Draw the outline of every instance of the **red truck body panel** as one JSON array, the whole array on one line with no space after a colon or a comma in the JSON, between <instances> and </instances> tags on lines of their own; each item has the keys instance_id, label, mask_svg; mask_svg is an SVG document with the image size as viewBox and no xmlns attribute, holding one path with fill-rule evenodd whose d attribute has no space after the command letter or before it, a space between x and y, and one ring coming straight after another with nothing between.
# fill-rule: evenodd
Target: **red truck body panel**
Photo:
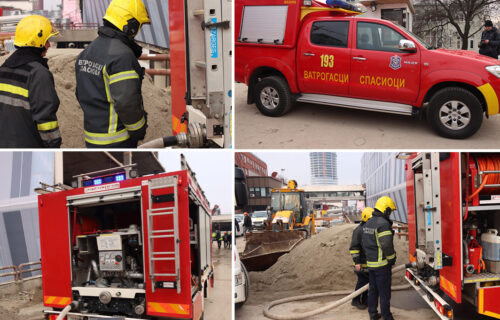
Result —
<instances>
[{"instance_id":1,"label":"red truck body panel","mask_svg":"<svg viewBox=\"0 0 500 320\"><path fill-rule=\"evenodd\" d=\"M440 162L441 200L442 253L452 257L452 265L443 267L440 271L440 288L457 303L461 303L462 275L462 237L461 208L460 156L458 152L450 153L450 157ZM414 185L414 177L411 163L414 156L406 161L405 169L407 189L408 223L409 245L409 251L410 261L416 261L415 257L416 253L416 231Z\"/></svg>"},{"instance_id":2,"label":"red truck body panel","mask_svg":"<svg viewBox=\"0 0 500 320\"><path fill-rule=\"evenodd\" d=\"M320 11L301 16L301 1L269 0L265 1L251 0L236 0L235 11L235 81L248 84L255 80L253 76L258 70L271 69L281 73L286 80L293 94L307 93L331 95L408 104L418 108L422 106L429 92L434 86L453 82L477 88L486 100L488 115L499 114L500 79L484 69L490 65L499 65L499 61L473 52L461 50L428 49L402 28L389 21L356 16L344 17L345 13L337 11ZM240 37L243 14L245 6L279 6L287 5L288 9L283 44L252 43L241 41ZM357 48L357 26L359 22L372 23L386 26L415 43L417 52L413 53L375 50L363 50ZM348 48L317 46L310 44L311 24L316 21L350 21ZM320 61L325 54L335 58L335 66L330 69L323 68ZM399 61L399 65L392 69L390 65L394 58ZM313 7L325 6L313 1ZM352 57L367 58L363 62ZM303 55L311 52L315 55ZM485 85L492 87L478 88Z\"/></svg>"},{"instance_id":3,"label":"red truck body panel","mask_svg":"<svg viewBox=\"0 0 500 320\"><path fill-rule=\"evenodd\" d=\"M97 195L102 191L140 187L141 193L142 227L143 235L147 234L148 221L146 213L149 208L148 189L147 180L170 176L178 176L178 228L180 243L179 251L181 292L177 293L176 289L157 289L153 293L150 278L149 262L145 261L144 272L147 308L145 314L157 316L179 318L198 319L201 314L203 291L193 300L191 296L191 259L189 211L189 196L190 192L201 196L201 191L193 184L190 176L184 171L173 172L144 177L90 187L85 187L64 191L50 193L39 196L39 219L44 303L47 307L62 308L71 302L72 296L71 273L71 241L69 232L70 213L67 204L67 197L76 195L91 194ZM155 229L172 229L172 221L166 216L155 217ZM155 273L169 273L174 271L168 263L155 263ZM173 247L155 238L155 251L173 251ZM151 189L152 195L173 193L172 188ZM172 202L163 202L157 203L151 202L153 209L172 206ZM207 213L210 210L205 197L198 197ZM144 257L148 257L149 247L149 241L144 241ZM156 277L158 281L175 281L172 277L161 277Z\"/></svg>"}]
</instances>

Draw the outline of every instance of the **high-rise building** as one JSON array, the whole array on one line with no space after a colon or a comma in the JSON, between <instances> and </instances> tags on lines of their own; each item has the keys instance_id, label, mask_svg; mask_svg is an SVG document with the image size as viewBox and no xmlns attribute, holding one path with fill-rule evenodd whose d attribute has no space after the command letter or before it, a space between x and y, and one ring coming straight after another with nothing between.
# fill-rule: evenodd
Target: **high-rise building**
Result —
<instances>
[{"instance_id":1,"label":"high-rise building","mask_svg":"<svg viewBox=\"0 0 500 320\"><path fill-rule=\"evenodd\" d=\"M405 162L396 158L398 153L394 152L368 152L363 154L361 161L361 183L366 186L366 206L374 207L378 198L382 196L389 196L394 200L397 210L391 215L391 219L398 222L407 223L407 210L406 185L404 168Z\"/></svg>"},{"instance_id":2,"label":"high-rise building","mask_svg":"<svg viewBox=\"0 0 500 320\"><path fill-rule=\"evenodd\" d=\"M326 184L331 184L338 185L337 167L337 154L333 152L311 152L310 155L311 179L311 185Z\"/></svg>"}]
</instances>

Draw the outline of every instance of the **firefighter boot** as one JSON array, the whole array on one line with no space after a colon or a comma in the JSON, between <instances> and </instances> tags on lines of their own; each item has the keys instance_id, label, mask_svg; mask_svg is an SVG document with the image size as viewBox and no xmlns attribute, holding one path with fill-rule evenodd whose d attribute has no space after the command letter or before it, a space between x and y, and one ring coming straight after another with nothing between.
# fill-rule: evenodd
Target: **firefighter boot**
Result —
<instances>
[{"instance_id":1,"label":"firefighter boot","mask_svg":"<svg viewBox=\"0 0 500 320\"><path fill-rule=\"evenodd\" d=\"M367 308L367 305L362 303L359 298L360 297L357 297L352 300L351 305L361 310L363 310Z\"/></svg>"},{"instance_id":2,"label":"firefighter boot","mask_svg":"<svg viewBox=\"0 0 500 320\"><path fill-rule=\"evenodd\" d=\"M381 314L379 313L371 313L370 315L369 313L370 319L371 320L377 320L381 319Z\"/></svg>"}]
</instances>

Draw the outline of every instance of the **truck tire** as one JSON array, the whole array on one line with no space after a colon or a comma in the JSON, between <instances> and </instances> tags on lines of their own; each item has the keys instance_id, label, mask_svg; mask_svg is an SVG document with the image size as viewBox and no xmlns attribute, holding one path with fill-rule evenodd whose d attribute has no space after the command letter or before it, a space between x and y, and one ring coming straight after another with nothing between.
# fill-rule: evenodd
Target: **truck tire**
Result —
<instances>
[{"instance_id":1,"label":"truck tire","mask_svg":"<svg viewBox=\"0 0 500 320\"><path fill-rule=\"evenodd\" d=\"M481 126L483 119L483 110L480 102L474 94L465 89L457 87L450 87L439 90L431 97L427 111L427 120L430 126L440 135L447 138L456 139L464 139L473 135Z\"/></svg>"},{"instance_id":2,"label":"truck tire","mask_svg":"<svg viewBox=\"0 0 500 320\"><path fill-rule=\"evenodd\" d=\"M278 76L269 76L256 83L254 89L254 100L260 112L266 116L277 117L285 114L291 109L293 102L292 96L289 88L285 80Z\"/></svg>"}]
</instances>

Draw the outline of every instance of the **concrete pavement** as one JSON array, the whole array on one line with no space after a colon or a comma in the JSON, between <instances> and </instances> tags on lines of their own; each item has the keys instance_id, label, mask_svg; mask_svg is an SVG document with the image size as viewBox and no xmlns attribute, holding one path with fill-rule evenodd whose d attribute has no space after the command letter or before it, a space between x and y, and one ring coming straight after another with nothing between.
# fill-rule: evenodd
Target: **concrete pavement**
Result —
<instances>
[{"instance_id":1,"label":"concrete pavement","mask_svg":"<svg viewBox=\"0 0 500 320\"><path fill-rule=\"evenodd\" d=\"M302 103L296 103L290 112L279 118L266 117L259 112L255 105L246 105L247 88L245 84L235 83L235 119L234 131L236 148L245 149L293 149L297 148L302 149L328 148L335 149L486 149L499 148L500 126L500 116L484 119L482 126L475 135L465 140L455 140L443 138L434 133L425 121L410 117L397 115Z\"/></svg>"}]
</instances>

